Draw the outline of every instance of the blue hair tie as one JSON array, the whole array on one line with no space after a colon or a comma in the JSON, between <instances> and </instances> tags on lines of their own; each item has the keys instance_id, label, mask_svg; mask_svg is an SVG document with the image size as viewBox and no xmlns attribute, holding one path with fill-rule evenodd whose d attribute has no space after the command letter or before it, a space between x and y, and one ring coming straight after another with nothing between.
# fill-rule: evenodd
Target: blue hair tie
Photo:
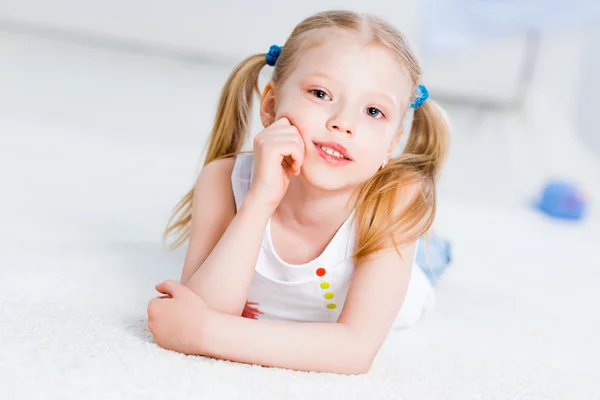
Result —
<instances>
[{"instance_id":1,"label":"blue hair tie","mask_svg":"<svg viewBox=\"0 0 600 400\"><path fill-rule=\"evenodd\" d=\"M412 108L415 109L421 106L429 97L429 93L427 89L424 85L419 84L417 87L417 93L416 97L411 105Z\"/></svg>"},{"instance_id":2,"label":"blue hair tie","mask_svg":"<svg viewBox=\"0 0 600 400\"><path fill-rule=\"evenodd\" d=\"M269 50L269 52L265 55L266 61L269 66L274 66L280 54L282 47L277 45L272 45Z\"/></svg>"}]
</instances>

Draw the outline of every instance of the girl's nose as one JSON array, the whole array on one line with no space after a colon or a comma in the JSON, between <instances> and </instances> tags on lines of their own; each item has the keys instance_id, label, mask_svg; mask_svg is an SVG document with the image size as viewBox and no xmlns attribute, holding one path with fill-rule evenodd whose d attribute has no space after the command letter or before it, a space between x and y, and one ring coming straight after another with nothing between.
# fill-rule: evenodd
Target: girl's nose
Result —
<instances>
[{"instance_id":1,"label":"girl's nose","mask_svg":"<svg viewBox=\"0 0 600 400\"><path fill-rule=\"evenodd\" d=\"M343 133L351 137L354 135L356 128L356 124L353 119L346 114L339 113L335 116L329 119L327 123L327 128L332 131L335 130L341 133Z\"/></svg>"}]
</instances>

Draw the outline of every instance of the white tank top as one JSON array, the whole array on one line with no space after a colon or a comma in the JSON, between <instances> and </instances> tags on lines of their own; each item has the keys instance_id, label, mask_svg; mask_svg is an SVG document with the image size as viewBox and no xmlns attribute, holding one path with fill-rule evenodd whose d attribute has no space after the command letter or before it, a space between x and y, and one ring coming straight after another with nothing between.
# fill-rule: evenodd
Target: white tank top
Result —
<instances>
[{"instance_id":1,"label":"white tank top","mask_svg":"<svg viewBox=\"0 0 600 400\"><path fill-rule=\"evenodd\" d=\"M247 301L258 303L257 307L263 314L257 318L261 319L304 322L336 322L341 312L355 267L352 257L355 249L355 238L354 211L336 233L325 249L318 257L307 263L292 265L282 260L274 249L271 234L271 218L267 223ZM408 292L395 324L396 327L411 325L433 307L433 288L420 268L413 267ZM253 154L242 153L237 156L232 174L232 188L238 211L249 189L252 176Z\"/></svg>"}]
</instances>

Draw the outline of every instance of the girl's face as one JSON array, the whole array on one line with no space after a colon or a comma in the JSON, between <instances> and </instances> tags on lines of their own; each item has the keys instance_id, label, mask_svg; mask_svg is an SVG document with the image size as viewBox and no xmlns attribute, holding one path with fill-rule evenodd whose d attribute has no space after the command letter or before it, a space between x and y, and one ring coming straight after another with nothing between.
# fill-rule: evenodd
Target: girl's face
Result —
<instances>
[{"instance_id":1,"label":"girl's face","mask_svg":"<svg viewBox=\"0 0 600 400\"><path fill-rule=\"evenodd\" d=\"M408 104L411 85L409 78L389 50L379 46L361 44L353 34L342 32L335 32L323 43L308 50L303 54L294 70L282 86L277 89L274 105L274 120L286 116L298 129L305 143L305 156L302 172L303 177L315 186L329 190L353 188L370 178L390 156L399 139L403 116Z\"/></svg>"}]
</instances>

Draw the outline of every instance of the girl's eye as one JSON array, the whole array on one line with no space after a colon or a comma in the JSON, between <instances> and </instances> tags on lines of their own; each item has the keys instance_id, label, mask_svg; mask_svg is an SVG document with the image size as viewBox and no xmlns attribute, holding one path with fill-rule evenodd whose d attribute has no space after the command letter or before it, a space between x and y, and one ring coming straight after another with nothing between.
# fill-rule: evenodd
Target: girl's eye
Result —
<instances>
[{"instance_id":1,"label":"girl's eye","mask_svg":"<svg viewBox=\"0 0 600 400\"><path fill-rule=\"evenodd\" d=\"M316 89L315 90L311 90L311 93L315 96L321 99L326 100L330 100L330 98L328 94L322 90Z\"/></svg>"},{"instance_id":2,"label":"girl's eye","mask_svg":"<svg viewBox=\"0 0 600 400\"><path fill-rule=\"evenodd\" d=\"M385 117L384 116L384 114L378 109L374 107L370 107L365 110L368 115L372 117L377 119Z\"/></svg>"}]
</instances>

